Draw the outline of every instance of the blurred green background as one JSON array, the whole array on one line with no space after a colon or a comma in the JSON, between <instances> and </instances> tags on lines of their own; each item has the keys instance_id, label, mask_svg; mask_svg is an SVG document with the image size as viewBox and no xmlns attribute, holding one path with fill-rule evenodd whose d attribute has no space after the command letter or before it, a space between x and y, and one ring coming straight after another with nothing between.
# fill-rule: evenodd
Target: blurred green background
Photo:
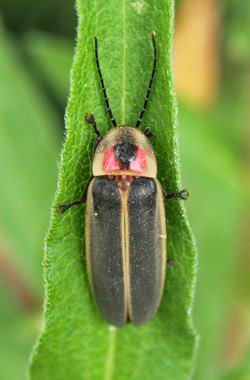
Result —
<instances>
[{"instance_id":1,"label":"blurred green background","mask_svg":"<svg viewBox=\"0 0 250 380\"><path fill-rule=\"evenodd\" d=\"M199 256L199 266L194 309L194 322L200 338L192 380L250 380L250 258L249 253L250 209L249 205L250 193L250 131L249 127L250 69L250 0L227 0L217 3L212 0L179 0L176 5L176 27L174 51L174 77L179 106L179 131L181 166L183 186L188 188L191 196L186 204L190 223L197 241ZM70 67L73 59L77 21L73 2L62 0L46 0L42 2L9 0L0 0L0 171L1 175L0 248L0 380L21 380L26 378L26 370L29 356L42 325L43 284L42 275L43 244L50 217L50 208L56 188L61 145L64 137L64 112L69 92Z\"/></svg>"}]
</instances>

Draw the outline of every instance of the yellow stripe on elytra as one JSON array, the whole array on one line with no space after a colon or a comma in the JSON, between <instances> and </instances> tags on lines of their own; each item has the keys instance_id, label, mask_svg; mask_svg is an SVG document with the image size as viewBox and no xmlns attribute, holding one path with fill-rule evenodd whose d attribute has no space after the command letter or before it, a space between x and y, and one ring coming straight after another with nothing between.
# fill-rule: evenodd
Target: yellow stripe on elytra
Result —
<instances>
[{"instance_id":1,"label":"yellow stripe on elytra","mask_svg":"<svg viewBox=\"0 0 250 380\"><path fill-rule=\"evenodd\" d=\"M128 201L129 190L124 191L124 190L119 189L119 191L121 198L121 231L122 249L122 253L124 273L124 291L125 305L125 309L126 319L128 318L127 317L130 313L130 289L129 266L129 219L127 203Z\"/></svg>"}]
</instances>

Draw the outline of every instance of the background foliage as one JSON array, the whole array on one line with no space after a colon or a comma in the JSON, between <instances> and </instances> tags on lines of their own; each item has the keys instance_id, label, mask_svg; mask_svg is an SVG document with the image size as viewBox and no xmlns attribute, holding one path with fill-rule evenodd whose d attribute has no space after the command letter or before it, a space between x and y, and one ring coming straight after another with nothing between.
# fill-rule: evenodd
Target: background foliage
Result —
<instances>
[{"instance_id":1,"label":"background foliage","mask_svg":"<svg viewBox=\"0 0 250 380\"><path fill-rule=\"evenodd\" d=\"M190 222L197 240L199 255L199 268L194 313L195 324L200 336L200 345L192 379L238 379L245 380L249 378L249 238L249 110L247 106L249 101L249 5L247 0L242 1L240 6L232 0L220 3L220 7L207 7L208 1L182 1L177 3L175 66L177 95L179 99L179 114L182 181L192 194L186 206ZM1 30L0 91L1 164L0 267L1 274L0 291L1 322L0 355L2 363L0 370L0 379L24 379L29 354L41 327L41 309L43 292L42 273L43 237L49 221L49 211L56 187L60 146L63 136L63 116L69 90L69 73L73 56L76 19L74 7L55 0L40 3L28 1L22 2L1 0L2 22ZM198 22L203 14L209 15L209 21ZM182 73L178 67L178 62L188 70ZM186 82L189 77L193 78L191 84Z\"/></svg>"}]
</instances>

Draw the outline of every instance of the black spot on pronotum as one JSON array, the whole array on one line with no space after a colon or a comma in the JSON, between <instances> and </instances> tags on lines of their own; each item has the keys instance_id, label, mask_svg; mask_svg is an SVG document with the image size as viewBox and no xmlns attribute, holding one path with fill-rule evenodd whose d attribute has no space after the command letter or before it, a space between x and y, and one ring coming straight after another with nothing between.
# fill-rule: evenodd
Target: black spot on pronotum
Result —
<instances>
[{"instance_id":1,"label":"black spot on pronotum","mask_svg":"<svg viewBox=\"0 0 250 380\"><path fill-rule=\"evenodd\" d=\"M136 158L137 148L137 147L130 142L128 141L121 143L116 145L114 149L115 151L115 159L119 162L122 169L128 169L131 162Z\"/></svg>"}]
</instances>

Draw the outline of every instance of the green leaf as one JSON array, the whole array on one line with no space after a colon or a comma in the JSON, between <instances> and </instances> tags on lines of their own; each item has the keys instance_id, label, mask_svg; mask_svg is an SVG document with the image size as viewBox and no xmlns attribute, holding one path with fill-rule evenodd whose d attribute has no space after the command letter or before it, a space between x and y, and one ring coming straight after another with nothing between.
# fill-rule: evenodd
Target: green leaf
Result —
<instances>
[{"instance_id":1,"label":"green leaf","mask_svg":"<svg viewBox=\"0 0 250 380\"><path fill-rule=\"evenodd\" d=\"M173 1L111 1L104 7L102 1L88 1L78 0L78 41L71 79L71 93L66 115L67 138L62 155L59 186L53 209L51 225L47 238L45 261L46 300L44 329L32 356L30 369L31 379L120 379L187 379L190 374L196 341L192 325L191 312L196 264L194 243L182 203L176 199L166 204L166 214L169 221L168 232L168 257L179 265L174 269L168 269L163 297L158 313L151 322L139 329L129 324L121 329L110 327L100 315L94 304L89 287L84 258L84 220L85 206L73 209L62 216L56 214L55 209L57 205L79 199L91 173L91 160L95 136L84 120L86 113L93 113L103 135L113 126L108 116L95 64L94 47L94 36L98 37L100 63L112 110L118 124L135 125L144 101L152 69L153 60L152 31L156 31L156 39L158 59L156 76L147 110L142 123L142 129L149 125L156 135L152 140L158 160L158 177L167 193L175 192L181 187L180 182L177 139L176 101L173 89L171 62L174 14Z\"/></svg>"}]
</instances>

